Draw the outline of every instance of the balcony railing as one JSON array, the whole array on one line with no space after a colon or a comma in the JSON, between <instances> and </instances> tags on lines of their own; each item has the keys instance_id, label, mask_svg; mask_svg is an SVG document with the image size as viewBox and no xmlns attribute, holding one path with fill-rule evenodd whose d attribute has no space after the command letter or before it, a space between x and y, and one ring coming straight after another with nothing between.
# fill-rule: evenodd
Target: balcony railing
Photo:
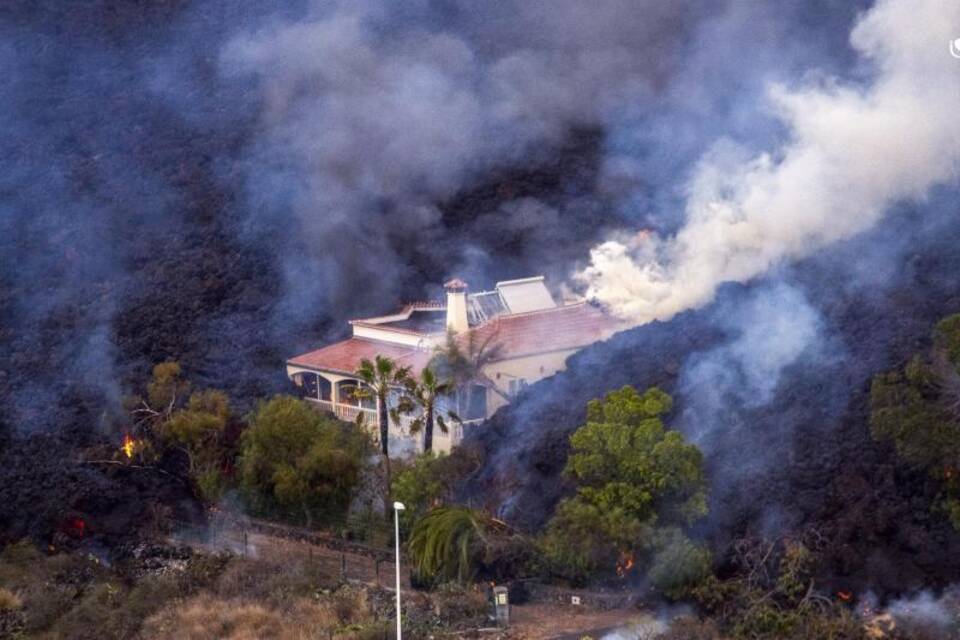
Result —
<instances>
[{"instance_id":1,"label":"balcony railing","mask_svg":"<svg viewBox=\"0 0 960 640\"><path fill-rule=\"evenodd\" d=\"M374 409L362 408L355 405L351 405L316 399L308 397L306 399L318 405L325 410L329 411L341 420L349 422L355 421L360 414L364 413L367 420L375 420L376 411Z\"/></svg>"},{"instance_id":2,"label":"balcony railing","mask_svg":"<svg viewBox=\"0 0 960 640\"><path fill-rule=\"evenodd\" d=\"M307 397L306 399L324 410L332 413L341 420L353 423L362 412L365 416L366 427L375 433L377 421L376 411L372 409ZM440 450L445 450L457 445L462 441L465 431L475 425L481 423L485 419L473 419L458 423L451 421L447 422L449 431L446 435L437 427L434 432L434 440L436 445L440 445L444 441L449 442L449 446L442 446ZM409 433L409 424L414 420L416 416L402 416L400 425L395 425L391 419L390 426L391 437L397 437L404 438L411 437ZM418 442L418 449L423 444Z\"/></svg>"}]
</instances>

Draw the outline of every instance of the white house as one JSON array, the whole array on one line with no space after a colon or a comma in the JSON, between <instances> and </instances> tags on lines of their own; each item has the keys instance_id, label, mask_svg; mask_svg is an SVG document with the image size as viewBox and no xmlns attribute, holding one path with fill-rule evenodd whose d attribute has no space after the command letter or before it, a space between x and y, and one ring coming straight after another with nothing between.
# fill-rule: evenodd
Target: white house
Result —
<instances>
[{"instance_id":1,"label":"white house","mask_svg":"<svg viewBox=\"0 0 960 640\"><path fill-rule=\"evenodd\" d=\"M464 428L474 428L527 385L562 370L568 357L579 349L610 336L617 328L615 321L598 308L582 300L558 305L545 284L543 276L498 282L494 290L470 293L466 284L456 278L445 284L447 301L411 304L394 314L351 321L353 337L287 360L287 374L307 399L344 420L353 421L360 412L367 412L365 423L376 432L375 400L354 398L353 392L360 383L355 374L362 360L385 355L417 376L446 343L448 331L452 333L463 351L469 351L471 345L497 346L497 357L483 368L483 378L468 391L470 408L460 413L463 425L453 425L447 435L435 428L434 449L445 453L462 440ZM410 417L390 426L391 451L401 456L422 448L422 436L410 436L408 428Z\"/></svg>"}]
</instances>

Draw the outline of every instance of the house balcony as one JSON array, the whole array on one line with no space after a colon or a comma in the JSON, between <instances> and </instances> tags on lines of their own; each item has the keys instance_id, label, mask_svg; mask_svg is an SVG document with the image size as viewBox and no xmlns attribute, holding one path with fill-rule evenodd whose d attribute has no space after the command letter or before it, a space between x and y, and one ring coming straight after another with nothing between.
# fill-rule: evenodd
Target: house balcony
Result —
<instances>
[{"instance_id":1,"label":"house balcony","mask_svg":"<svg viewBox=\"0 0 960 640\"><path fill-rule=\"evenodd\" d=\"M377 418L375 409L364 408L360 407L355 404L345 404L322 400L306 396L306 400L318 406L322 410L332 413L340 420L348 422L355 422L360 415L363 414L365 422L375 424Z\"/></svg>"},{"instance_id":2,"label":"house balcony","mask_svg":"<svg viewBox=\"0 0 960 640\"><path fill-rule=\"evenodd\" d=\"M376 410L359 407L354 404L346 404L306 397L305 399L320 410L331 413L339 419L348 422L355 422L358 416L363 415L365 428L376 438L378 435ZM423 448L423 436L410 434L410 425L417 416L402 415L399 424L391 420L389 426L389 434L391 441L391 450L399 453L421 453ZM443 433L437 425L434 431L434 451L447 453L463 440L465 432L473 426L484 422L482 418L458 423L448 420L448 433Z\"/></svg>"}]
</instances>

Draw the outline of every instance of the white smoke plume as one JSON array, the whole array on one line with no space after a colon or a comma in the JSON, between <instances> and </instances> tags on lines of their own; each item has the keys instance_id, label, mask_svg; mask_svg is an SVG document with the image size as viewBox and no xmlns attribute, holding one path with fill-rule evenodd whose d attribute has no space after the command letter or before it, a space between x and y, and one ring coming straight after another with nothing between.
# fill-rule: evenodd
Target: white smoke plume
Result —
<instances>
[{"instance_id":1,"label":"white smoke plume","mask_svg":"<svg viewBox=\"0 0 960 640\"><path fill-rule=\"evenodd\" d=\"M592 298L608 306L617 315L635 324L668 319L677 313L709 303L720 283L749 281L779 262L802 257L832 242L853 236L873 226L894 203L924 198L931 188L956 180L960 160L960 61L951 56L948 44L960 36L960 4L952 0L881 0L858 21L849 40L871 74L861 83L833 78L809 78L801 88L773 85L768 90L769 102L790 133L782 147L750 158L733 143L721 141L698 164L688 185L684 227L666 238L645 231L630 238L611 239L591 250L591 264L576 275Z\"/></svg>"}]
</instances>

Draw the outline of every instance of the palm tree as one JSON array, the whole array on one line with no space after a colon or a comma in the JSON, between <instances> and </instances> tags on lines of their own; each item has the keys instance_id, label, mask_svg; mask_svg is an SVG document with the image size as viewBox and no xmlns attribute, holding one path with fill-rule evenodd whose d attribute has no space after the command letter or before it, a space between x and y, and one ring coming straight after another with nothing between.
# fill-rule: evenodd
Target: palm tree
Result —
<instances>
[{"instance_id":1,"label":"palm tree","mask_svg":"<svg viewBox=\"0 0 960 640\"><path fill-rule=\"evenodd\" d=\"M478 338L476 332L472 331L467 334L465 344L461 344L454 333L448 332L445 345L432 360L431 365L441 378L453 384L457 398L457 408L459 416L473 417L470 404L474 395L470 392L471 385L478 384L493 391L509 402L509 399L484 372L486 366L500 359L503 349L501 344L494 342L498 332L494 330L483 338Z\"/></svg>"},{"instance_id":2,"label":"palm tree","mask_svg":"<svg viewBox=\"0 0 960 640\"><path fill-rule=\"evenodd\" d=\"M408 547L414 560L416 570L421 577L454 579L465 582L471 578L486 541L486 519L482 513L460 506L437 507L418 520L412 532Z\"/></svg>"},{"instance_id":3,"label":"palm tree","mask_svg":"<svg viewBox=\"0 0 960 640\"><path fill-rule=\"evenodd\" d=\"M457 422L461 421L458 415L451 411L438 411L437 403L441 397L451 394L456 387L452 380L441 381L429 366L423 369L419 380L408 378L406 385L406 394L401 400L399 410L406 413L412 412L416 407L421 410L421 415L410 423L410 433L415 434L424 431L424 452L432 451L433 434L435 423L443 433L448 433L448 428L443 413Z\"/></svg>"},{"instance_id":4,"label":"palm tree","mask_svg":"<svg viewBox=\"0 0 960 640\"><path fill-rule=\"evenodd\" d=\"M409 367L399 367L392 359L378 354L373 362L368 359L361 360L360 366L355 374L365 385L353 392L356 398L372 398L376 400L377 408L377 415L381 452L389 460L389 421L391 414L396 423L397 414L391 411L388 405L389 396L392 390L398 387L405 386L409 377ZM358 415L358 420L362 421L362 412Z\"/></svg>"}]
</instances>

